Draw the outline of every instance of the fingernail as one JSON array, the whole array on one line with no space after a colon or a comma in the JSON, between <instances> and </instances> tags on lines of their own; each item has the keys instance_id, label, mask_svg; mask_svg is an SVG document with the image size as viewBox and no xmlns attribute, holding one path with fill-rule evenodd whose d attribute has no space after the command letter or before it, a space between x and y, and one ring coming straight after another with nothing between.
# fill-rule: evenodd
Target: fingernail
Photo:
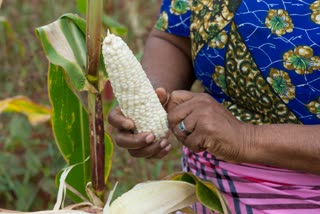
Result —
<instances>
[{"instance_id":1,"label":"fingernail","mask_svg":"<svg viewBox=\"0 0 320 214\"><path fill-rule=\"evenodd\" d=\"M160 143L160 147L163 148L165 148L166 147L168 143L167 140L162 140Z\"/></svg>"},{"instance_id":2,"label":"fingernail","mask_svg":"<svg viewBox=\"0 0 320 214\"><path fill-rule=\"evenodd\" d=\"M170 143L165 149L165 151L169 152L172 148L172 145Z\"/></svg>"},{"instance_id":3,"label":"fingernail","mask_svg":"<svg viewBox=\"0 0 320 214\"><path fill-rule=\"evenodd\" d=\"M152 143L153 142L155 137L154 136L153 134L148 134L150 135L147 135L145 139L146 141L146 143Z\"/></svg>"}]
</instances>

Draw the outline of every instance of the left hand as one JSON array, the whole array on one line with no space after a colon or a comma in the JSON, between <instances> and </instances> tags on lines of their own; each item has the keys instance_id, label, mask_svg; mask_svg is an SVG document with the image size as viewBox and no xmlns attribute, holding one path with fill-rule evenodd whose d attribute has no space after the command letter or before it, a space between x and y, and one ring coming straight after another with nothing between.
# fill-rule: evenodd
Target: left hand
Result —
<instances>
[{"instance_id":1,"label":"left hand","mask_svg":"<svg viewBox=\"0 0 320 214\"><path fill-rule=\"evenodd\" d=\"M169 127L179 140L186 146L194 152L207 151L213 154L216 158L230 162L242 162L245 158L246 154L250 148L250 140L248 140L250 130L250 126L238 120L226 109L209 95L204 93L194 93L186 91L174 91L171 95L167 108L168 112ZM191 133L188 133L181 131L181 123L183 121L185 128Z\"/></svg>"},{"instance_id":2,"label":"left hand","mask_svg":"<svg viewBox=\"0 0 320 214\"><path fill-rule=\"evenodd\" d=\"M111 127L113 140L118 146L122 148L127 149L131 156L135 157L154 158L163 158L172 149L172 145L168 141L167 136L155 142L155 137L152 133L148 132L140 133L133 133L135 126L134 121L124 116L119 106L110 111L108 118L108 122ZM161 103L165 106L169 97L167 91L163 88L157 88L156 93Z\"/></svg>"}]
</instances>

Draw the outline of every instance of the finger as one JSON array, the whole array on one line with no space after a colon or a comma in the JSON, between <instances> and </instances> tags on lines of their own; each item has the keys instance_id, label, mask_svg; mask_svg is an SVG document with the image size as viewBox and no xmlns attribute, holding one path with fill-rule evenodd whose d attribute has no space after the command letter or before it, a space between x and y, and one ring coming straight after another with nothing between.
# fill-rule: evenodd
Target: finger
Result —
<instances>
[{"instance_id":1,"label":"finger","mask_svg":"<svg viewBox=\"0 0 320 214\"><path fill-rule=\"evenodd\" d=\"M139 149L144 147L153 142L155 138L153 134L149 133L144 133L134 134L130 132L126 131L118 131L118 132L115 137L115 140L118 146L128 149Z\"/></svg>"},{"instance_id":2,"label":"finger","mask_svg":"<svg viewBox=\"0 0 320 214\"><path fill-rule=\"evenodd\" d=\"M208 107L216 108L221 110L221 104L217 103L211 96L204 93L191 93L194 94L189 96L190 100L185 100L184 102L177 105L174 108L169 106L168 108L168 119L170 126L171 130L172 129L182 120L194 112L198 114L200 117L202 110ZM170 96L174 99L173 95ZM169 100L169 105L170 105L171 100L170 102ZM172 100L172 98L169 99ZM198 117L197 120L199 119Z\"/></svg>"},{"instance_id":3,"label":"finger","mask_svg":"<svg viewBox=\"0 0 320 214\"><path fill-rule=\"evenodd\" d=\"M157 154L150 157L147 158L149 159L160 159L167 155L173 148L173 147L170 143L168 146L164 148Z\"/></svg>"},{"instance_id":4,"label":"finger","mask_svg":"<svg viewBox=\"0 0 320 214\"><path fill-rule=\"evenodd\" d=\"M134 122L131 120L125 117L121 111L120 107L118 106L110 112L108 116L108 120L109 124L113 126L115 128L119 129L130 130L134 129Z\"/></svg>"},{"instance_id":5,"label":"finger","mask_svg":"<svg viewBox=\"0 0 320 214\"><path fill-rule=\"evenodd\" d=\"M203 147L204 143L204 138L195 131L186 137L183 143L186 147L187 147L192 151L196 153L198 152L202 152L206 150L207 149Z\"/></svg>"},{"instance_id":6,"label":"finger","mask_svg":"<svg viewBox=\"0 0 320 214\"><path fill-rule=\"evenodd\" d=\"M190 114L186 117L175 126L174 125L173 132L179 141L183 142L187 136L191 134L194 129L194 128L196 125L197 117L196 119L195 114Z\"/></svg>"},{"instance_id":7,"label":"finger","mask_svg":"<svg viewBox=\"0 0 320 214\"><path fill-rule=\"evenodd\" d=\"M172 149L173 148L172 145L168 145L166 148L161 150L161 152L156 155L150 158L155 159L161 159L167 155Z\"/></svg>"},{"instance_id":8,"label":"finger","mask_svg":"<svg viewBox=\"0 0 320 214\"><path fill-rule=\"evenodd\" d=\"M197 104L196 99L192 99L178 105L174 108L168 111L168 120L170 129L174 131L177 127L179 123L190 115L197 110L198 102ZM188 130L192 130L193 127L187 127L191 129Z\"/></svg>"},{"instance_id":9,"label":"finger","mask_svg":"<svg viewBox=\"0 0 320 214\"><path fill-rule=\"evenodd\" d=\"M131 156L136 157L141 157L148 158L153 156L161 152L162 148L162 144L163 145L167 143L161 143L163 140L160 142L153 142L153 143L146 146L142 148L138 149L130 149L128 150Z\"/></svg>"},{"instance_id":10,"label":"finger","mask_svg":"<svg viewBox=\"0 0 320 214\"><path fill-rule=\"evenodd\" d=\"M192 99L195 95L196 94L188 91L181 90L177 90L179 91L173 91L170 96L169 103L168 101L167 107L168 111L169 111L179 105L187 101Z\"/></svg>"},{"instance_id":11,"label":"finger","mask_svg":"<svg viewBox=\"0 0 320 214\"><path fill-rule=\"evenodd\" d=\"M157 88L155 91L160 101L163 106L166 106L169 100L170 94L163 88Z\"/></svg>"}]
</instances>

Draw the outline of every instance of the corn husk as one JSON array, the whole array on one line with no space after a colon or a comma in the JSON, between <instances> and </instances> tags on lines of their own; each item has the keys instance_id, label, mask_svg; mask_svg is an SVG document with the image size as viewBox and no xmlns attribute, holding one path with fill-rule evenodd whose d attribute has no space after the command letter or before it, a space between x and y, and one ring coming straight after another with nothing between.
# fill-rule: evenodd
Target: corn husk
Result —
<instances>
[{"instance_id":1,"label":"corn husk","mask_svg":"<svg viewBox=\"0 0 320 214\"><path fill-rule=\"evenodd\" d=\"M102 214L166 214L183 209L197 202L197 199L195 191L195 185L181 181L177 181L163 180L161 181L152 181L141 183L137 185L132 189L121 196L114 201L110 207L107 203Z\"/></svg>"}]
</instances>

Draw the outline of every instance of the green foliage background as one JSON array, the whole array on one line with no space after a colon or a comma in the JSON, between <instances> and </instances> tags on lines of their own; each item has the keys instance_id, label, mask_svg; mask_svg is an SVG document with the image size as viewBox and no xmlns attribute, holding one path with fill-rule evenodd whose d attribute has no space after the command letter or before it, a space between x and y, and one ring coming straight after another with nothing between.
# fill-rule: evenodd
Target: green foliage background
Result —
<instances>
[{"instance_id":1,"label":"green foliage background","mask_svg":"<svg viewBox=\"0 0 320 214\"><path fill-rule=\"evenodd\" d=\"M59 170L65 166L64 161L58 150L53 138L50 124L44 124L40 126L32 127L23 115L5 114L0 114L0 208L20 210L25 211L47 209L52 208L56 198L57 188L54 184L54 179ZM24 95L41 104L49 105L47 90L47 72L48 62L34 32L35 28L52 22L65 13L80 13L77 4L79 0L70 1L56 0L12 0L8 1L4 0L0 13L0 99L6 98L18 95ZM162 160L148 160L131 158L125 150L115 147L112 168L108 185L109 189L118 181L119 194L129 189L138 182L154 179L158 179L180 169L179 149L174 150L169 156ZM115 20L125 26L127 33L124 38L136 54L142 54L143 45L148 32L153 26L160 4L159 0L142 1L109 0L104 3L104 12L113 18L105 17L105 23Z\"/></svg>"}]
</instances>

